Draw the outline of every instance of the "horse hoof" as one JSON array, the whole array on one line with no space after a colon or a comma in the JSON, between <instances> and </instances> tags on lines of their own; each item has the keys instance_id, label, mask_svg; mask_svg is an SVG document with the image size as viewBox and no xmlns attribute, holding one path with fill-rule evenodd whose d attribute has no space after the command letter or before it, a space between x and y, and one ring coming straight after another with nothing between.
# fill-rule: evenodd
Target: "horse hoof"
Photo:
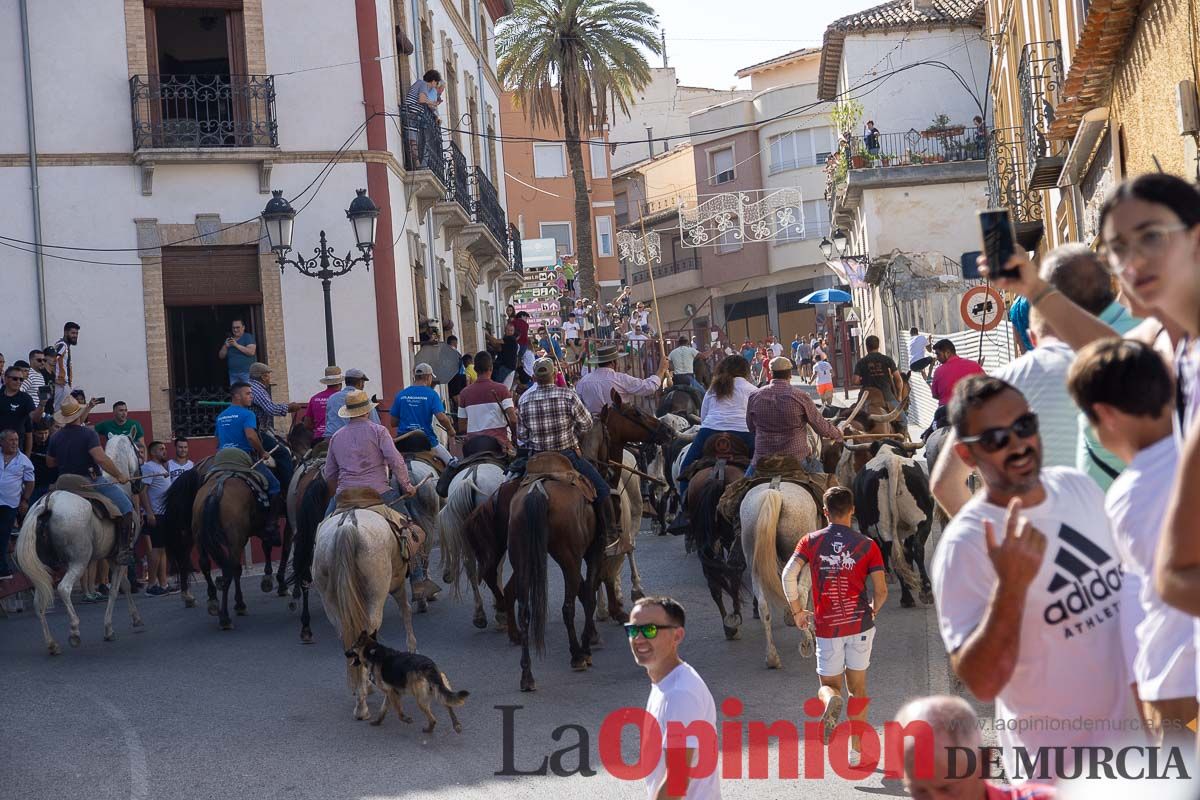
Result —
<instances>
[{"instance_id":1,"label":"horse hoof","mask_svg":"<svg viewBox=\"0 0 1200 800\"><path fill-rule=\"evenodd\" d=\"M741 637L740 629L723 625L724 635L727 640L732 641L740 639Z\"/></svg>"},{"instance_id":2,"label":"horse hoof","mask_svg":"<svg viewBox=\"0 0 1200 800\"><path fill-rule=\"evenodd\" d=\"M584 656L585 660L586 666L590 668L591 667L593 663L591 655Z\"/></svg>"},{"instance_id":3,"label":"horse hoof","mask_svg":"<svg viewBox=\"0 0 1200 800\"><path fill-rule=\"evenodd\" d=\"M53 642L48 645L48 651L49 655L54 656L60 655L62 651L60 646L57 643Z\"/></svg>"},{"instance_id":4,"label":"horse hoof","mask_svg":"<svg viewBox=\"0 0 1200 800\"><path fill-rule=\"evenodd\" d=\"M231 620L221 620L220 623L220 629L224 631L228 631L233 630L233 624Z\"/></svg>"},{"instance_id":5,"label":"horse hoof","mask_svg":"<svg viewBox=\"0 0 1200 800\"><path fill-rule=\"evenodd\" d=\"M919 598L923 604L928 605L934 605L934 598L932 592L929 590L924 590L920 593Z\"/></svg>"},{"instance_id":6,"label":"horse hoof","mask_svg":"<svg viewBox=\"0 0 1200 800\"><path fill-rule=\"evenodd\" d=\"M571 665L572 670L578 672L582 672L587 670L589 666L586 659L582 658L572 660Z\"/></svg>"},{"instance_id":7,"label":"horse hoof","mask_svg":"<svg viewBox=\"0 0 1200 800\"><path fill-rule=\"evenodd\" d=\"M81 644L81 637L76 634L71 634L68 641L71 647L79 647Z\"/></svg>"},{"instance_id":8,"label":"horse hoof","mask_svg":"<svg viewBox=\"0 0 1200 800\"><path fill-rule=\"evenodd\" d=\"M911 608L915 607L915 601L911 597L905 596L901 598L901 604L902 608Z\"/></svg>"},{"instance_id":9,"label":"horse hoof","mask_svg":"<svg viewBox=\"0 0 1200 800\"><path fill-rule=\"evenodd\" d=\"M273 579L268 575L264 575L261 581L261 588L264 593L270 593L274 587Z\"/></svg>"},{"instance_id":10,"label":"horse hoof","mask_svg":"<svg viewBox=\"0 0 1200 800\"><path fill-rule=\"evenodd\" d=\"M768 669L781 669L782 665L781 660L777 654L767 657L766 664Z\"/></svg>"},{"instance_id":11,"label":"horse hoof","mask_svg":"<svg viewBox=\"0 0 1200 800\"><path fill-rule=\"evenodd\" d=\"M280 581L278 586L278 590L275 595L280 598L287 598L289 595L286 586L284 582Z\"/></svg>"},{"instance_id":12,"label":"horse hoof","mask_svg":"<svg viewBox=\"0 0 1200 800\"><path fill-rule=\"evenodd\" d=\"M487 626L487 620L485 615L481 614L477 615L473 618L473 625L478 629L485 629Z\"/></svg>"},{"instance_id":13,"label":"horse hoof","mask_svg":"<svg viewBox=\"0 0 1200 800\"><path fill-rule=\"evenodd\" d=\"M132 621L132 627L136 629L144 628L145 625L144 620L139 617Z\"/></svg>"},{"instance_id":14,"label":"horse hoof","mask_svg":"<svg viewBox=\"0 0 1200 800\"><path fill-rule=\"evenodd\" d=\"M644 592L637 589L631 590L631 601L636 602L644 598L645 596Z\"/></svg>"},{"instance_id":15,"label":"horse hoof","mask_svg":"<svg viewBox=\"0 0 1200 800\"><path fill-rule=\"evenodd\" d=\"M522 692L532 692L536 691L535 683L532 679L527 681L523 680L521 682L521 688L520 686Z\"/></svg>"},{"instance_id":16,"label":"horse hoof","mask_svg":"<svg viewBox=\"0 0 1200 800\"><path fill-rule=\"evenodd\" d=\"M196 605L196 600L192 597L184 597L184 604L185 608L194 608Z\"/></svg>"},{"instance_id":17,"label":"horse hoof","mask_svg":"<svg viewBox=\"0 0 1200 800\"><path fill-rule=\"evenodd\" d=\"M210 616L217 616L219 613L219 605L214 601L210 601L207 606L207 611Z\"/></svg>"},{"instance_id":18,"label":"horse hoof","mask_svg":"<svg viewBox=\"0 0 1200 800\"><path fill-rule=\"evenodd\" d=\"M301 642L304 644L313 644L313 635L311 629L303 629L300 634Z\"/></svg>"},{"instance_id":19,"label":"horse hoof","mask_svg":"<svg viewBox=\"0 0 1200 800\"><path fill-rule=\"evenodd\" d=\"M428 604L426 599L417 600L415 609L417 613L426 613L428 610Z\"/></svg>"},{"instance_id":20,"label":"horse hoof","mask_svg":"<svg viewBox=\"0 0 1200 800\"><path fill-rule=\"evenodd\" d=\"M111 642L115 640L116 636L115 637L115 632L106 632L102 640L106 642Z\"/></svg>"},{"instance_id":21,"label":"horse hoof","mask_svg":"<svg viewBox=\"0 0 1200 800\"><path fill-rule=\"evenodd\" d=\"M356 720L363 721L367 720L370 716L369 710L365 709L356 710L354 716Z\"/></svg>"},{"instance_id":22,"label":"horse hoof","mask_svg":"<svg viewBox=\"0 0 1200 800\"><path fill-rule=\"evenodd\" d=\"M616 623L622 625L628 622L629 618L628 614L622 610L618 610L610 615L612 620Z\"/></svg>"},{"instance_id":23,"label":"horse hoof","mask_svg":"<svg viewBox=\"0 0 1200 800\"><path fill-rule=\"evenodd\" d=\"M742 615L738 612L733 613L728 615L724 619L724 625L729 628L735 629L739 628L743 623Z\"/></svg>"}]
</instances>

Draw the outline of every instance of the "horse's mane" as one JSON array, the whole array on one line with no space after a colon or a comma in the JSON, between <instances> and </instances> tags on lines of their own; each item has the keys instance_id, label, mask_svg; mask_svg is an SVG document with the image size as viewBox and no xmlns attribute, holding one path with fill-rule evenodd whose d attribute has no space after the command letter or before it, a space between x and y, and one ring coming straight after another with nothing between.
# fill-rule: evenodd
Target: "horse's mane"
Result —
<instances>
[{"instance_id":1,"label":"horse's mane","mask_svg":"<svg viewBox=\"0 0 1200 800\"><path fill-rule=\"evenodd\" d=\"M105 448L105 454L119 466L124 467L132 467L129 472L136 472L140 460L133 442L126 434L115 434L108 437Z\"/></svg>"}]
</instances>

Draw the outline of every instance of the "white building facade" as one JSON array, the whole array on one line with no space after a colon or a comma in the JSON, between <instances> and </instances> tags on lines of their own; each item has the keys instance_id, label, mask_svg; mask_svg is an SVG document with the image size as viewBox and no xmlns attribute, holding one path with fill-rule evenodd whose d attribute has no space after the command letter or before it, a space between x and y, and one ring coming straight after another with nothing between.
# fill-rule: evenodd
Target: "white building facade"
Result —
<instances>
[{"instance_id":1,"label":"white building facade","mask_svg":"<svg viewBox=\"0 0 1200 800\"><path fill-rule=\"evenodd\" d=\"M338 365L365 370L371 391L388 398L411 380L412 351L423 327L458 333L464 352L482 345L482 332L519 279L511 268L509 232L504 210L501 152L486 135L500 133L493 26L511 7L509 0L338 0L64 0L54 3L29 3L25 26L16 1L0 6L0 103L9 112L0 119L0 239L10 306L1 347L10 362L58 338L67 320L81 325L73 382L92 396L124 400L154 438L211 435L211 415L195 401L223 395L227 374L217 354L232 318L242 318L258 340L258 358L273 365L276 400L301 400L316 392L326 358L322 284L289 267L281 274L258 219L275 188L296 208L293 258L310 259L323 230L335 254L358 254L345 212L358 189L365 189L380 211L370 269L358 265L331 283ZM418 131L401 112L410 82L432 67L449 81L438 127ZM22 47L27 44L31 69L26 73Z\"/></svg>"}]
</instances>

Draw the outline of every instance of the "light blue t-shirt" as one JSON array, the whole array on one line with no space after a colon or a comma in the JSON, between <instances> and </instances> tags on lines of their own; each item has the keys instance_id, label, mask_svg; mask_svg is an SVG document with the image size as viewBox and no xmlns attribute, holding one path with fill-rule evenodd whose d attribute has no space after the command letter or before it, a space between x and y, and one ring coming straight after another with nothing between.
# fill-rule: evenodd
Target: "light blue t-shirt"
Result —
<instances>
[{"instance_id":1,"label":"light blue t-shirt","mask_svg":"<svg viewBox=\"0 0 1200 800\"><path fill-rule=\"evenodd\" d=\"M226 357L229 375L247 375L251 366L256 360L256 356L248 356L231 346L227 352ZM245 332L237 339L237 343L243 346L249 346L255 344L255 338L251 333Z\"/></svg>"},{"instance_id":2,"label":"light blue t-shirt","mask_svg":"<svg viewBox=\"0 0 1200 800\"><path fill-rule=\"evenodd\" d=\"M440 396L431 386L411 385L397 394L389 413L396 422L398 433L420 428L428 437L432 445L439 441L434 432L432 424L435 413L445 413L445 408Z\"/></svg>"},{"instance_id":3,"label":"light blue t-shirt","mask_svg":"<svg viewBox=\"0 0 1200 800\"><path fill-rule=\"evenodd\" d=\"M249 409L241 406L231 405L216 418L216 433L219 449L234 447L253 455L254 451L248 440L245 432L246 428L257 429L255 414Z\"/></svg>"}]
</instances>

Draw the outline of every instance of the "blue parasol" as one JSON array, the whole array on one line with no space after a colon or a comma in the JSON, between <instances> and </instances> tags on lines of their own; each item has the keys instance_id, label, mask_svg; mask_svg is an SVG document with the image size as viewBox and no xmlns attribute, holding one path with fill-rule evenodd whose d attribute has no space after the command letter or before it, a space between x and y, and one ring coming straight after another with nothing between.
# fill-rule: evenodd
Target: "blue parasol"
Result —
<instances>
[{"instance_id":1,"label":"blue parasol","mask_svg":"<svg viewBox=\"0 0 1200 800\"><path fill-rule=\"evenodd\" d=\"M835 289L822 289L813 292L799 300L799 304L845 303L851 303L852 299L850 295L843 291Z\"/></svg>"}]
</instances>

